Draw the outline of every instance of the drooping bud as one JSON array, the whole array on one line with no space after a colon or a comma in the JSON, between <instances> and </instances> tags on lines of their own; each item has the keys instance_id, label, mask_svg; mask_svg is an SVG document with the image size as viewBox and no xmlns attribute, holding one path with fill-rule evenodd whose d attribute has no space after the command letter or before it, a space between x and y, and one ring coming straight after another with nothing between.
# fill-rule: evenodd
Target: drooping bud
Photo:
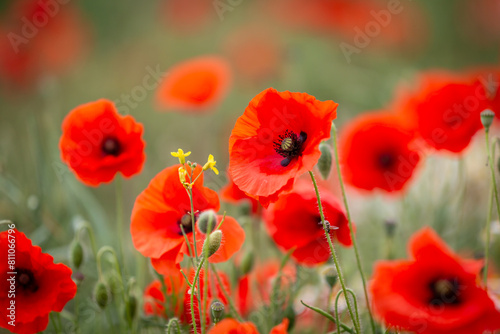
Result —
<instances>
[{"instance_id":1,"label":"drooping bud","mask_svg":"<svg viewBox=\"0 0 500 334\"><path fill-rule=\"evenodd\" d=\"M223 304L219 301L216 301L211 304L211 309L214 323L216 324L220 321L221 321L224 315L224 310L225 308Z\"/></svg>"},{"instance_id":2,"label":"drooping bud","mask_svg":"<svg viewBox=\"0 0 500 334\"><path fill-rule=\"evenodd\" d=\"M317 165L322 177L324 180L328 179L329 174L330 174L332 163L332 157L331 148L327 143L323 142L319 144L319 148L321 153L321 155L318 161Z\"/></svg>"},{"instance_id":3,"label":"drooping bud","mask_svg":"<svg viewBox=\"0 0 500 334\"><path fill-rule=\"evenodd\" d=\"M330 288L334 289L332 288L336 285L338 278L338 273L335 267L334 266L330 266L326 268L325 269L323 273L325 280L330 287Z\"/></svg>"},{"instance_id":4,"label":"drooping bud","mask_svg":"<svg viewBox=\"0 0 500 334\"><path fill-rule=\"evenodd\" d=\"M94 289L94 299L97 305L102 309L103 309L107 306L109 299L109 293L108 289L106 285L103 281L98 281Z\"/></svg>"},{"instance_id":5,"label":"drooping bud","mask_svg":"<svg viewBox=\"0 0 500 334\"><path fill-rule=\"evenodd\" d=\"M489 109L486 109L480 113L480 116L482 124L486 130L487 132L493 122L495 116L494 112Z\"/></svg>"},{"instance_id":6,"label":"drooping bud","mask_svg":"<svg viewBox=\"0 0 500 334\"><path fill-rule=\"evenodd\" d=\"M209 234L214 230L217 223L217 216L215 211L213 210L206 210L201 213L198 218L197 222L198 228L201 232L205 234Z\"/></svg>"},{"instance_id":7,"label":"drooping bud","mask_svg":"<svg viewBox=\"0 0 500 334\"><path fill-rule=\"evenodd\" d=\"M254 254L252 251L248 251L250 252L245 253L240 266L242 274L245 275L249 273L253 268L255 260Z\"/></svg>"},{"instance_id":8,"label":"drooping bud","mask_svg":"<svg viewBox=\"0 0 500 334\"><path fill-rule=\"evenodd\" d=\"M222 239L222 232L219 230L217 230L209 234L205 240L203 247L203 254L207 253L207 258L211 257L211 256L217 252L220 247Z\"/></svg>"},{"instance_id":9,"label":"drooping bud","mask_svg":"<svg viewBox=\"0 0 500 334\"><path fill-rule=\"evenodd\" d=\"M179 320L176 318L171 318L166 326L167 326L165 332L167 334L181 334Z\"/></svg>"},{"instance_id":10,"label":"drooping bud","mask_svg":"<svg viewBox=\"0 0 500 334\"><path fill-rule=\"evenodd\" d=\"M124 315L125 320L129 323L129 325L132 323L136 315L137 311L137 299L134 294L130 294L125 302Z\"/></svg>"},{"instance_id":11,"label":"drooping bud","mask_svg":"<svg viewBox=\"0 0 500 334\"><path fill-rule=\"evenodd\" d=\"M70 248L70 260L73 267L77 269L80 267L83 261L83 255L84 253L83 248L80 242L76 239L71 243Z\"/></svg>"}]
</instances>

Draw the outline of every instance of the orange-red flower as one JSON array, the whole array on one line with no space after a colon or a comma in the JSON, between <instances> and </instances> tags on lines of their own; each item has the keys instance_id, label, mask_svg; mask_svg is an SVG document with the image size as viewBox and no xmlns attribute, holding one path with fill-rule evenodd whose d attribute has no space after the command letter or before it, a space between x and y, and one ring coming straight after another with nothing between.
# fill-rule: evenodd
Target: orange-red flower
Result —
<instances>
[{"instance_id":1,"label":"orange-red flower","mask_svg":"<svg viewBox=\"0 0 500 334\"><path fill-rule=\"evenodd\" d=\"M75 296L77 289L76 285L71 278L72 270L63 264L54 264L53 257L48 254L43 253L40 247L32 245L31 241L23 233L15 229L0 233L0 250L1 254L0 271L0 306L2 310L0 317L0 327L5 328L14 333L29 334L45 331L49 321L49 315L51 311L60 312L64 308L65 304Z\"/></svg>"},{"instance_id":2,"label":"orange-red flower","mask_svg":"<svg viewBox=\"0 0 500 334\"><path fill-rule=\"evenodd\" d=\"M280 248L286 251L296 247L296 249L291 256L299 263L307 265L313 265L325 262L329 259L330 253L318 210L316 195L312 185L304 181L298 183L292 192L280 196L279 200L270 206L264 213L264 221L269 234ZM341 204L334 195L322 189L321 196L325 217L330 224L330 235L343 245L349 247L352 243L348 222Z\"/></svg>"},{"instance_id":3,"label":"orange-red flower","mask_svg":"<svg viewBox=\"0 0 500 334\"><path fill-rule=\"evenodd\" d=\"M204 0L162 0L160 10L166 25L177 32L186 33L193 33L200 30L216 17L216 11L214 10L214 6L212 2Z\"/></svg>"},{"instance_id":4,"label":"orange-red flower","mask_svg":"<svg viewBox=\"0 0 500 334\"><path fill-rule=\"evenodd\" d=\"M266 207L272 202L276 201L280 193L291 190L296 177L312 169L319 159L320 152L318 147L321 141L329 138L332 122L336 117L337 104L332 101L322 102L305 93L278 92L274 88L269 88L259 94L252 100L242 116L238 119L232 131L229 142L229 148L230 158L229 171L234 182L242 191L257 198Z\"/></svg>"},{"instance_id":5,"label":"orange-red flower","mask_svg":"<svg viewBox=\"0 0 500 334\"><path fill-rule=\"evenodd\" d=\"M405 125L398 116L386 113L368 113L357 117L353 120L342 130L339 142L339 147L342 172L346 182L355 187L366 190L381 189L388 192L401 190L411 178L421 159L420 153L413 145L414 136L412 132L405 128Z\"/></svg>"},{"instance_id":6,"label":"orange-red flower","mask_svg":"<svg viewBox=\"0 0 500 334\"><path fill-rule=\"evenodd\" d=\"M230 68L225 59L215 56L204 56L197 58L188 60L176 65L169 70L159 87L156 93L156 103L158 108L162 110L177 110L189 112L195 112L206 111L215 108L225 96L228 90L231 79L231 73Z\"/></svg>"},{"instance_id":7,"label":"orange-red flower","mask_svg":"<svg viewBox=\"0 0 500 334\"><path fill-rule=\"evenodd\" d=\"M152 179L149 185L137 198L132 212L131 225L132 240L136 249L143 255L150 258L155 269L162 274L169 274L173 268L177 268L185 255L189 255L189 250L181 230L182 225L194 252L194 246L191 216L191 204L188 193L179 180L178 168L182 165L176 165L165 169ZM220 262L225 261L241 248L245 237L245 232L234 218L227 216L221 226L222 236L222 243L218 251L209 258L209 262ZM193 179L197 179L192 188L195 220L201 211L212 209L216 211L220 208L219 198L216 192L203 186L202 166L197 166L193 174ZM205 235L201 233L195 224L197 245L197 253L201 255ZM222 216L218 216L218 224L222 220Z\"/></svg>"},{"instance_id":8,"label":"orange-red flower","mask_svg":"<svg viewBox=\"0 0 500 334\"><path fill-rule=\"evenodd\" d=\"M380 320L393 327L413 332L425 334L480 334L488 330L495 330L500 329L500 313L486 291L477 284L479 273L482 267L482 261L465 260L459 257L450 250L434 231L429 228L424 228L413 236L409 244L410 260L392 261L381 261L375 265L373 277L370 287L374 312Z\"/></svg>"},{"instance_id":9,"label":"orange-red flower","mask_svg":"<svg viewBox=\"0 0 500 334\"><path fill-rule=\"evenodd\" d=\"M254 324L250 322L241 323L231 318L228 318L223 320L207 332L210 334L259 334L258 330ZM289 319L283 319L282 323L272 328L269 334L288 334L287 330L289 322Z\"/></svg>"},{"instance_id":10,"label":"orange-red flower","mask_svg":"<svg viewBox=\"0 0 500 334\"><path fill-rule=\"evenodd\" d=\"M90 186L96 186L102 183L110 182L119 171L127 178L141 171L145 158L144 150L145 144L142 138L143 128L142 124L136 122L132 116L122 116L118 114L112 101L102 99L97 101L81 105L70 112L66 117L62 125L63 132L59 144L62 159L76 175L78 179Z\"/></svg>"},{"instance_id":11,"label":"orange-red flower","mask_svg":"<svg viewBox=\"0 0 500 334\"><path fill-rule=\"evenodd\" d=\"M484 88L478 81L471 83L469 79L446 73L426 73L419 78L416 90L412 92L406 92L395 106L404 116L413 122L418 133L429 146L437 150L442 150L454 153L461 153L467 148L473 137L482 126L480 119L480 113L489 106L484 93Z\"/></svg>"},{"instance_id":12,"label":"orange-red flower","mask_svg":"<svg viewBox=\"0 0 500 334\"><path fill-rule=\"evenodd\" d=\"M228 184L221 189L220 192L222 199L226 201L231 203L235 203L235 204L240 202L245 201L249 202L251 206L251 213L256 214L259 212L260 206L258 201L252 197L249 196L242 191L234 183L230 176Z\"/></svg>"}]
</instances>

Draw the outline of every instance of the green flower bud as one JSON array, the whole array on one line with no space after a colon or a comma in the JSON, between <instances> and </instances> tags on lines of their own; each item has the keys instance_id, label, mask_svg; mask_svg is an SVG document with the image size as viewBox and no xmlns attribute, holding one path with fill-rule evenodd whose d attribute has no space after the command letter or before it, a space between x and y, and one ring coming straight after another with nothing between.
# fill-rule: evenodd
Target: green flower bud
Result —
<instances>
[{"instance_id":1,"label":"green flower bud","mask_svg":"<svg viewBox=\"0 0 500 334\"><path fill-rule=\"evenodd\" d=\"M250 252L245 253L240 266L242 274L245 275L249 273L253 268L255 260L255 259L254 255L252 251L248 251Z\"/></svg>"},{"instance_id":2,"label":"green flower bud","mask_svg":"<svg viewBox=\"0 0 500 334\"><path fill-rule=\"evenodd\" d=\"M332 163L332 155L330 146L327 143L323 142L319 144L319 148L321 153L321 155L318 161L317 166L320 172L322 177L324 180L328 179L329 174L330 174Z\"/></svg>"},{"instance_id":3,"label":"green flower bud","mask_svg":"<svg viewBox=\"0 0 500 334\"><path fill-rule=\"evenodd\" d=\"M106 285L103 281L98 281L94 289L94 299L97 305L102 309L106 307L108 303L110 298L108 289Z\"/></svg>"},{"instance_id":4,"label":"green flower bud","mask_svg":"<svg viewBox=\"0 0 500 334\"><path fill-rule=\"evenodd\" d=\"M330 288L334 289L332 288L336 285L338 278L338 274L336 269L334 266L330 266L326 268L323 273L325 280L330 287Z\"/></svg>"},{"instance_id":5,"label":"green flower bud","mask_svg":"<svg viewBox=\"0 0 500 334\"><path fill-rule=\"evenodd\" d=\"M225 308L223 304L219 301L216 301L211 304L211 309L214 323L217 323L222 320L222 319L224 315L224 310Z\"/></svg>"},{"instance_id":6,"label":"green flower bud","mask_svg":"<svg viewBox=\"0 0 500 334\"><path fill-rule=\"evenodd\" d=\"M219 230L217 230L209 234L205 240L203 247L203 253L207 252L207 258L211 257L211 256L217 252L220 247L222 239L222 232Z\"/></svg>"},{"instance_id":7,"label":"green flower bud","mask_svg":"<svg viewBox=\"0 0 500 334\"><path fill-rule=\"evenodd\" d=\"M215 229L217 222L217 215L215 211L213 210L206 210L201 213L197 221L198 228L201 232L205 234L209 234Z\"/></svg>"},{"instance_id":8,"label":"green flower bud","mask_svg":"<svg viewBox=\"0 0 500 334\"><path fill-rule=\"evenodd\" d=\"M136 315L137 311L137 298L133 295L129 295L125 303L124 313L124 317L125 319L129 324L130 325L134 319Z\"/></svg>"},{"instance_id":9,"label":"green flower bud","mask_svg":"<svg viewBox=\"0 0 500 334\"><path fill-rule=\"evenodd\" d=\"M285 309L284 316L284 317L288 319L289 320L289 324L287 330L289 333L292 330L295 324L296 316L296 314L291 304Z\"/></svg>"},{"instance_id":10,"label":"green flower bud","mask_svg":"<svg viewBox=\"0 0 500 334\"><path fill-rule=\"evenodd\" d=\"M489 109L486 109L480 113L480 116L482 124L486 130L489 130L489 128L493 122L495 116L494 112Z\"/></svg>"},{"instance_id":11,"label":"green flower bud","mask_svg":"<svg viewBox=\"0 0 500 334\"><path fill-rule=\"evenodd\" d=\"M387 237L391 238L394 237L395 232L397 225L397 224L395 221L391 220L386 220L384 223L385 230Z\"/></svg>"},{"instance_id":12,"label":"green flower bud","mask_svg":"<svg viewBox=\"0 0 500 334\"><path fill-rule=\"evenodd\" d=\"M83 261L84 252L81 243L77 240L76 239L71 243L70 248L70 260L73 267L77 269L80 267Z\"/></svg>"}]
</instances>

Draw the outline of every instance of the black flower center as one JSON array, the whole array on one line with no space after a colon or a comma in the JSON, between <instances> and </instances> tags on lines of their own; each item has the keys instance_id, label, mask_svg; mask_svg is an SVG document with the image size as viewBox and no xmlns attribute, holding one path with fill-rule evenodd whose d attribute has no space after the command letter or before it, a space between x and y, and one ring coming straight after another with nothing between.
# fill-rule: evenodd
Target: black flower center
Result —
<instances>
[{"instance_id":1,"label":"black flower center","mask_svg":"<svg viewBox=\"0 0 500 334\"><path fill-rule=\"evenodd\" d=\"M455 278L453 279L439 279L432 282L429 287L432 293L431 301L430 299L429 304L439 306L442 305L456 305L460 303L459 294L459 281Z\"/></svg>"},{"instance_id":2,"label":"black flower center","mask_svg":"<svg viewBox=\"0 0 500 334\"><path fill-rule=\"evenodd\" d=\"M19 268L16 268L17 275L16 276L16 286L25 291L32 292L36 292L39 288L37 284L34 276L31 270Z\"/></svg>"},{"instance_id":3,"label":"black flower center","mask_svg":"<svg viewBox=\"0 0 500 334\"><path fill-rule=\"evenodd\" d=\"M393 154L389 153L382 153L377 156L377 163L380 168L385 169L389 169L393 167L395 165L396 161L395 157Z\"/></svg>"},{"instance_id":4,"label":"black flower center","mask_svg":"<svg viewBox=\"0 0 500 334\"><path fill-rule=\"evenodd\" d=\"M284 134L279 135L279 139L273 142L273 146L276 152L285 158L281 161L281 165L284 167L288 166L293 159L297 157L302 156L302 152L304 148L304 144L307 138L307 134L304 132L300 132L299 136L293 132L286 130Z\"/></svg>"},{"instance_id":5,"label":"black flower center","mask_svg":"<svg viewBox=\"0 0 500 334\"><path fill-rule=\"evenodd\" d=\"M121 146L119 142L116 138L109 137L103 140L101 148L105 155L110 155L117 156L120 154L121 150Z\"/></svg>"},{"instance_id":6,"label":"black flower center","mask_svg":"<svg viewBox=\"0 0 500 334\"><path fill-rule=\"evenodd\" d=\"M189 212L187 212L179 219L178 223L183 229L186 235L192 232L193 229L191 213ZM195 213L195 223L198 219L199 213ZM179 226L179 235L182 235L182 231Z\"/></svg>"}]
</instances>

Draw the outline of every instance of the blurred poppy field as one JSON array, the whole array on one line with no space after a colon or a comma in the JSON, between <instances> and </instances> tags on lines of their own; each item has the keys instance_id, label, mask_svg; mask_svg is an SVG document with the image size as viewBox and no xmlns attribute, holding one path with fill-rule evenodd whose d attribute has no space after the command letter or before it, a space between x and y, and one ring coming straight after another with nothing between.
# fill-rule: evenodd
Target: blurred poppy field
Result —
<instances>
[{"instance_id":1,"label":"blurred poppy field","mask_svg":"<svg viewBox=\"0 0 500 334\"><path fill-rule=\"evenodd\" d=\"M500 170L500 0L157 0L151 1L1 0L0 11L0 333L201 333L205 334L366 333L500 333L500 198L497 187Z\"/></svg>"}]
</instances>

